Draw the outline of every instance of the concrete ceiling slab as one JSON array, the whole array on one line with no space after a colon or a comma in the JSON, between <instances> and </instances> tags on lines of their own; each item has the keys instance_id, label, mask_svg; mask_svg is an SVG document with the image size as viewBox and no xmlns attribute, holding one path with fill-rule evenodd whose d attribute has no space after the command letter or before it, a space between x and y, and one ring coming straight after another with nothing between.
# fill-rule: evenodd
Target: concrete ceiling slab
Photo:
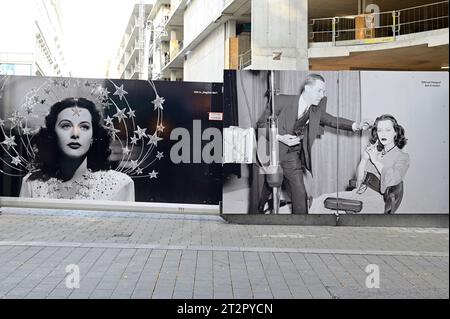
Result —
<instances>
[{"instance_id":1,"label":"concrete ceiling slab","mask_svg":"<svg viewBox=\"0 0 450 319\"><path fill-rule=\"evenodd\" d=\"M421 45L403 48L375 51L351 53L348 57L325 58L315 58L309 60L311 70L401 70L420 71L431 70L442 71L441 66L449 66L449 45L443 45L429 48L427 45Z\"/></svg>"}]
</instances>

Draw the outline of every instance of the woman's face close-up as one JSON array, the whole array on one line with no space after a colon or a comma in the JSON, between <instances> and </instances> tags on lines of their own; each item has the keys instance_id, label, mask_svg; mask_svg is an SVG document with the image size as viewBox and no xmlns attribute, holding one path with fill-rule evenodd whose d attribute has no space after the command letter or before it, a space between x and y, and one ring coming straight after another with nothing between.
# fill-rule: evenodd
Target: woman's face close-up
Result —
<instances>
[{"instance_id":1,"label":"woman's face close-up","mask_svg":"<svg viewBox=\"0 0 450 319\"><path fill-rule=\"evenodd\" d=\"M85 155L89 150L93 136L92 117L88 109L76 107L66 108L58 114L55 129L58 141L58 145L63 153L68 157L73 158L79 158Z\"/></svg>"},{"instance_id":2,"label":"woman's face close-up","mask_svg":"<svg viewBox=\"0 0 450 319\"><path fill-rule=\"evenodd\" d=\"M379 141L384 145L388 145L392 143L394 143L396 134L393 124L391 120L383 120L378 122L377 127L377 133Z\"/></svg>"}]
</instances>

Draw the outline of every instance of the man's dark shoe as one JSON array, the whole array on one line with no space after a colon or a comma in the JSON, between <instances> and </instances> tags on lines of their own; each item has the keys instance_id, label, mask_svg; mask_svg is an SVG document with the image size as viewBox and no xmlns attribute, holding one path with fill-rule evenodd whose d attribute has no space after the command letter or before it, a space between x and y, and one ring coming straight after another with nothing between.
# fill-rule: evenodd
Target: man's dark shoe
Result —
<instances>
[{"instance_id":1,"label":"man's dark shoe","mask_svg":"<svg viewBox=\"0 0 450 319\"><path fill-rule=\"evenodd\" d=\"M273 210L273 202L271 199L268 203L268 209L265 211L269 211ZM288 202L284 200L280 200L279 208L280 206L280 208L287 205L288 203Z\"/></svg>"}]
</instances>

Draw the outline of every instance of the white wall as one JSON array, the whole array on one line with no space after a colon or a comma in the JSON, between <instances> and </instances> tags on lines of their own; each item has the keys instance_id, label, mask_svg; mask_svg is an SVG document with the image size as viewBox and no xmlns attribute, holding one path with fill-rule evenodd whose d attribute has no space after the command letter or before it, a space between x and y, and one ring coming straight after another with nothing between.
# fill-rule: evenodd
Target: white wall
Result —
<instances>
[{"instance_id":1,"label":"white wall","mask_svg":"<svg viewBox=\"0 0 450 319\"><path fill-rule=\"evenodd\" d=\"M35 17L33 13L34 5L30 5L30 1L20 0L15 1L0 1L0 11L1 15L0 22L0 52L8 52L17 53L34 52L35 48L34 19Z\"/></svg>"},{"instance_id":2,"label":"white wall","mask_svg":"<svg viewBox=\"0 0 450 319\"><path fill-rule=\"evenodd\" d=\"M413 213L449 213L449 113L449 77L448 72L361 72L362 118L374 119L378 116L385 113L392 114L405 129L408 143L404 149L410 156L411 163L405 179L405 190L403 200L398 212ZM426 86L424 81L435 81L437 86ZM363 145L368 142L365 138Z\"/></svg>"},{"instance_id":3,"label":"white wall","mask_svg":"<svg viewBox=\"0 0 450 319\"><path fill-rule=\"evenodd\" d=\"M184 13L184 45L187 45L202 31L212 22L216 19L221 12L224 6L224 0L191 0Z\"/></svg>"},{"instance_id":4,"label":"white wall","mask_svg":"<svg viewBox=\"0 0 450 319\"><path fill-rule=\"evenodd\" d=\"M165 19L166 16L170 16L170 7L165 5L162 5L159 9L155 16L154 21L153 19L153 24L155 27L160 26L164 26L166 22Z\"/></svg>"},{"instance_id":5,"label":"white wall","mask_svg":"<svg viewBox=\"0 0 450 319\"><path fill-rule=\"evenodd\" d=\"M225 32L224 25L222 25L217 28L190 53L184 63L184 75L183 77L184 81L220 82L223 82L225 42Z\"/></svg>"}]
</instances>

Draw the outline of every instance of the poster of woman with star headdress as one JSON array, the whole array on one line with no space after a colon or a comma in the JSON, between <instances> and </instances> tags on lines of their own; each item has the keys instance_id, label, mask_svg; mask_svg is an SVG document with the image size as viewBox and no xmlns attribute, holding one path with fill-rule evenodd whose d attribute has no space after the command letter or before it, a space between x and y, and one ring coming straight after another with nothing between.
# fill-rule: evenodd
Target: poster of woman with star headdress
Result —
<instances>
[{"instance_id":1,"label":"poster of woman with star headdress","mask_svg":"<svg viewBox=\"0 0 450 319\"><path fill-rule=\"evenodd\" d=\"M59 78L8 76L1 76L0 81L0 197L7 198L17 197L44 200L71 200L173 203L218 205L221 197L221 122L211 118L211 114L222 114L222 85L215 83L166 82L130 80Z\"/></svg>"}]
</instances>

